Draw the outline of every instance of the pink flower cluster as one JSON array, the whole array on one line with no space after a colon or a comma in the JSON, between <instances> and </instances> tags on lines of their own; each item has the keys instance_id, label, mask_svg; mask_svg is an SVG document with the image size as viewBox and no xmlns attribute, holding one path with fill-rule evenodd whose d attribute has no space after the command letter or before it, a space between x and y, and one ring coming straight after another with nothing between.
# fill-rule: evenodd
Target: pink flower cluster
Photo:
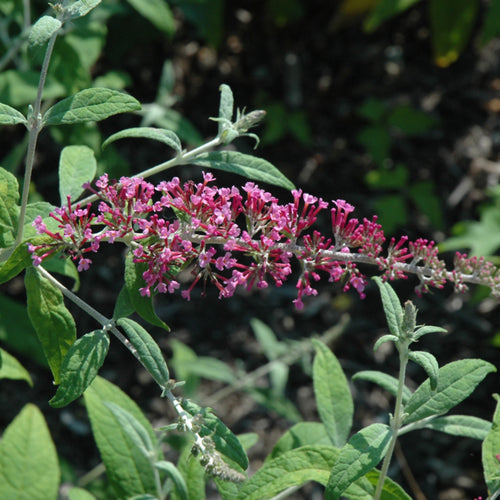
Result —
<instances>
[{"instance_id":1,"label":"pink flower cluster","mask_svg":"<svg viewBox=\"0 0 500 500\"><path fill-rule=\"evenodd\" d=\"M437 257L438 251L434 242L422 239L411 242L404 236L397 240L392 237L384 253L385 236L377 218L359 220L350 216L355 208L344 200L333 201L330 210L333 237L328 238L317 231L305 232L316 222L318 214L330 206L327 202L298 190L292 191L293 202L281 205L277 199L250 181L241 188L216 188L212 174L205 172L201 183L190 181L183 184L175 177L156 186L139 178L124 178L111 182L105 174L95 183L99 191L92 190L101 200L95 214L90 207L73 206L68 198L68 205L50 214L62 230L58 232L50 232L39 215L33 224L38 233L48 235L46 242L29 247L35 266L59 250L70 255L78 264L78 270L86 270L92 262L88 254L97 252L102 242L123 242L131 248L134 262L144 264L142 295L149 296L153 293L172 293L181 286L176 277L180 270L190 267L194 278L190 286L180 293L189 300L192 289L199 282L210 281L218 288L220 297L231 297L238 287L265 289L271 283L280 287L291 274L293 260L299 261L301 271L296 286L298 294L294 302L298 309L303 308L303 297L318 294L314 285L324 273L330 282L342 282L345 291L352 287L363 297L368 278L357 268L359 263L377 265L385 279L406 278L410 272L419 277L418 292L426 291L431 287L442 288L447 281L454 283L457 290L464 291L468 282L485 284L491 288L494 295L500 296L500 274L493 265L483 259L456 254L454 271L447 271L445 263Z\"/></svg>"}]
</instances>

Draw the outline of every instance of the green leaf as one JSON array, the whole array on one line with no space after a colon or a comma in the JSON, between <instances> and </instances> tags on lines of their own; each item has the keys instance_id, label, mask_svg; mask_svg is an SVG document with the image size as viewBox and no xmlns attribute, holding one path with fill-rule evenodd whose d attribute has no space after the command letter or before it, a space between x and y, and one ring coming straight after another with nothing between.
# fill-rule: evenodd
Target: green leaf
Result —
<instances>
[{"instance_id":1,"label":"green leaf","mask_svg":"<svg viewBox=\"0 0 500 500\"><path fill-rule=\"evenodd\" d=\"M279 342L271 328L263 322L256 318L251 318L250 324L260 345L263 349L266 355L269 360L274 360L278 357L286 353L290 348L285 343Z\"/></svg>"},{"instance_id":2,"label":"green leaf","mask_svg":"<svg viewBox=\"0 0 500 500\"><path fill-rule=\"evenodd\" d=\"M12 107L2 103L0 103L0 124L10 125L21 124L27 124L27 121L24 115Z\"/></svg>"},{"instance_id":3,"label":"green leaf","mask_svg":"<svg viewBox=\"0 0 500 500\"><path fill-rule=\"evenodd\" d=\"M436 119L427 113L408 104L403 104L397 106L392 110L387 119L388 125L407 135L421 135L433 129L437 124Z\"/></svg>"},{"instance_id":4,"label":"green leaf","mask_svg":"<svg viewBox=\"0 0 500 500\"><path fill-rule=\"evenodd\" d=\"M219 119L231 121L233 116L234 100L232 90L227 84L223 84L219 87L220 93L219 115L218 117ZM223 123L219 120L218 131L218 135L221 135L225 128Z\"/></svg>"},{"instance_id":5,"label":"green leaf","mask_svg":"<svg viewBox=\"0 0 500 500\"><path fill-rule=\"evenodd\" d=\"M375 353L378 349L383 343L391 341L392 342L396 342L398 341L398 337L394 335L388 334L386 334L379 338L374 345L373 350Z\"/></svg>"},{"instance_id":6,"label":"green leaf","mask_svg":"<svg viewBox=\"0 0 500 500\"><path fill-rule=\"evenodd\" d=\"M78 290L80 285L80 275L73 261L69 258L57 258L44 260L43 267L48 271L52 273L57 273L70 278L73 279L74 283L72 290L74 292Z\"/></svg>"},{"instance_id":7,"label":"green leaf","mask_svg":"<svg viewBox=\"0 0 500 500\"><path fill-rule=\"evenodd\" d=\"M51 16L46 15L39 18L36 22L31 28L28 39L31 46L33 46L45 44L51 37L62 25L61 21Z\"/></svg>"},{"instance_id":8,"label":"green leaf","mask_svg":"<svg viewBox=\"0 0 500 500\"><path fill-rule=\"evenodd\" d=\"M484 20L479 39L479 43L481 47L487 44L494 38L498 36L500 32L500 0L491 0L487 6L487 10L484 16Z\"/></svg>"},{"instance_id":9,"label":"green leaf","mask_svg":"<svg viewBox=\"0 0 500 500\"><path fill-rule=\"evenodd\" d=\"M133 262L133 255L130 251L126 256L125 263L125 274L124 272L125 285L128 292L130 301L133 306L135 311L144 319L153 325L161 327L170 332L170 328L155 313L153 306L152 298L140 295L140 290L145 284L141 273L147 268L142 264L137 264Z\"/></svg>"},{"instance_id":10,"label":"green leaf","mask_svg":"<svg viewBox=\"0 0 500 500\"><path fill-rule=\"evenodd\" d=\"M3 257L6 260L0 264L0 284L9 281L16 276L27 267L32 266L32 261L31 254L28 250L28 246L25 241L14 249L10 248L0 250L0 263ZM30 241L34 243L31 239Z\"/></svg>"},{"instance_id":11,"label":"green leaf","mask_svg":"<svg viewBox=\"0 0 500 500\"><path fill-rule=\"evenodd\" d=\"M109 335L104 330L95 330L84 335L80 338L71 346L63 360L61 367L61 382L54 397L48 402L54 407L59 408L65 406L82 395L95 378L107 355L110 342Z\"/></svg>"},{"instance_id":12,"label":"green leaf","mask_svg":"<svg viewBox=\"0 0 500 500\"><path fill-rule=\"evenodd\" d=\"M450 416L439 417L424 423L420 428L425 428L443 432L450 435L473 438L483 441L491 428L491 423L480 418L466 415L452 415Z\"/></svg>"},{"instance_id":13,"label":"green leaf","mask_svg":"<svg viewBox=\"0 0 500 500\"><path fill-rule=\"evenodd\" d=\"M133 320L126 318L121 318L117 320L117 325L123 328L130 342L137 351L139 357L147 370L157 383L163 388L167 385L170 378L169 371L163 355L158 345L146 330Z\"/></svg>"},{"instance_id":14,"label":"green leaf","mask_svg":"<svg viewBox=\"0 0 500 500\"><path fill-rule=\"evenodd\" d=\"M210 409L201 407L194 403L188 400L182 400L182 408L192 416L198 415L201 423L201 429L199 433L202 437L209 436L213 441L218 452L235 462L243 469L246 470L248 466L248 458L238 438L227 428L223 422L210 411Z\"/></svg>"},{"instance_id":15,"label":"green leaf","mask_svg":"<svg viewBox=\"0 0 500 500\"><path fill-rule=\"evenodd\" d=\"M117 423L116 417L103 403L107 401L116 404L133 415L147 431L152 441L156 439L152 427L139 408L131 399L116 386L98 376L84 394L84 398L95 439L105 466L108 478L115 492L115 498L128 498L134 495L149 493L156 494L156 489L153 470L148 459L137 449L132 440Z\"/></svg>"},{"instance_id":16,"label":"green leaf","mask_svg":"<svg viewBox=\"0 0 500 500\"><path fill-rule=\"evenodd\" d=\"M120 318L129 316L134 313L135 309L130 299L129 294L125 286L123 286L120 291L117 299L115 304L115 308L113 314L113 319L116 320Z\"/></svg>"},{"instance_id":17,"label":"green leaf","mask_svg":"<svg viewBox=\"0 0 500 500\"><path fill-rule=\"evenodd\" d=\"M390 285L379 277L374 277L373 279L377 284L379 288L383 305L384 311L388 325L391 334L399 338L402 335L401 328L403 317L403 310L398 297L396 293Z\"/></svg>"},{"instance_id":18,"label":"green leaf","mask_svg":"<svg viewBox=\"0 0 500 500\"><path fill-rule=\"evenodd\" d=\"M42 345L56 384L60 384L60 371L62 362L69 349L76 339L76 329L73 317L65 306L62 293L34 268L27 268L25 278L25 283L27 295L28 314Z\"/></svg>"},{"instance_id":19,"label":"green leaf","mask_svg":"<svg viewBox=\"0 0 500 500\"><path fill-rule=\"evenodd\" d=\"M95 496L86 490L81 488L76 487L72 487L68 492L68 500L97 500Z\"/></svg>"},{"instance_id":20,"label":"green leaf","mask_svg":"<svg viewBox=\"0 0 500 500\"><path fill-rule=\"evenodd\" d=\"M429 7L430 20L432 35L431 39L433 47L434 57L436 64L441 67L446 67L456 61L468 42L475 24L479 3L480 2L468 0L430 0Z\"/></svg>"},{"instance_id":21,"label":"green leaf","mask_svg":"<svg viewBox=\"0 0 500 500\"><path fill-rule=\"evenodd\" d=\"M339 454L339 450L331 446L318 445L304 446L286 452L276 458L266 462L251 478L244 483L237 498L239 500L258 500L271 497L290 487L302 485L309 481L315 481L323 485L327 483L330 472Z\"/></svg>"},{"instance_id":22,"label":"green leaf","mask_svg":"<svg viewBox=\"0 0 500 500\"><path fill-rule=\"evenodd\" d=\"M44 125L53 125L70 124L91 121L100 121L116 114L134 111L141 109L140 103L135 99L127 94L115 90L103 88L89 88L81 91L74 95L60 101L47 110L43 118Z\"/></svg>"},{"instance_id":23,"label":"green leaf","mask_svg":"<svg viewBox=\"0 0 500 500\"><path fill-rule=\"evenodd\" d=\"M125 410L115 403L107 401L102 403L112 412L118 424L122 429L124 433L129 437L134 444L146 458L154 457L155 451L156 441L153 443L147 431L141 423L129 412Z\"/></svg>"},{"instance_id":24,"label":"green leaf","mask_svg":"<svg viewBox=\"0 0 500 500\"><path fill-rule=\"evenodd\" d=\"M292 427L282 435L266 458L266 462L275 458L293 449L308 445L312 446L321 445L330 445L331 442L324 424L317 422L299 422Z\"/></svg>"},{"instance_id":25,"label":"green leaf","mask_svg":"<svg viewBox=\"0 0 500 500\"><path fill-rule=\"evenodd\" d=\"M0 348L0 379L25 380L33 388L33 382L29 373L16 358L4 350Z\"/></svg>"},{"instance_id":26,"label":"green leaf","mask_svg":"<svg viewBox=\"0 0 500 500\"><path fill-rule=\"evenodd\" d=\"M359 143L364 146L374 162L380 167L383 167L385 161L390 155L390 150L392 142L392 138L389 131L385 125L376 125L372 126L368 126L363 128L356 138Z\"/></svg>"},{"instance_id":27,"label":"green leaf","mask_svg":"<svg viewBox=\"0 0 500 500\"><path fill-rule=\"evenodd\" d=\"M84 192L83 184L93 180L97 170L97 164L93 150L86 146L76 145L64 147L61 153L59 164L59 193L62 206L67 202L67 196L71 197L72 203Z\"/></svg>"},{"instance_id":28,"label":"green leaf","mask_svg":"<svg viewBox=\"0 0 500 500\"><path fill-rule=\"evenodd\" d=\"M372 382L378 385L395 397L397 396L399 382L396 378L382 372L369 370L357 372L352 378L352 380L364 380ZM410 398L412 394L408 387L404 386L402 398L404 405Z\"/></svg>"},{"instance_id":29,"label":"green leaf","mask_svg":"<svg viewBox=\"0 0 500 500\"><path fill-rule=\"evenodd\" d=\"M199 461L194 458L191 452L192 443L189 443L182 451L177 463L177 467L185 479L188 490L188 500L205 500L205 471ZM176 491L172 491L171 494L172 500L183 500L183 497Z\"/></svg>"},{"instance_id":30,"label":"green leaf","mask_svg":"<svg viewBox=\"0 0 500 500\"><path fill-rule=\"evenodd\" d=\"M389 19L401 13L409 8L420 0L400 0L396 1L392 0L382 0L377 3L375 8L365 21L364 28L368 33L375 31L379 26Z\"/></svg>"},{"instance_id":31,"label":"green leaf","mask_svg":"<svg viewBox=\"0 0 500 500\"><path fill-rule=\"evenodd\" d=\"M182 149L182 145L178 136L173 131L161 128L147 127L136 127L134 128L129 128L116 133L107 138L102 144L102 148L104 148L108 145L117 140L125 138L144 138L159 141L174 149L177 153L181 153Z\"/></svg>"},{"instance_id":32,"label":"green leaf","mask_svg":"<svg viewBox=\"0 0 500 500\"><path fill-rule=\"evenodd\" d=\"M492 364L480 359L466 359L452 362L439 369L439 378L437 386L434 392L430 387L429 379L419 386L408 401L404 410L407 415L402 423L407 424L415 422L427 417L443 414L468 397L488 373L495 372L496 368Z\"/></svg>"},{"instance_id":33,"label":"green leaf","mask_svg":"<svg viewBox=\"0 0 500 500\"><path fill-rule=\"evenodd\" d=\"M60 473L56 449L50 435L49 430L42 414L38 408L31 404L27 404L15 419L4 431L0 445L0 499L56 500L60 478Z\"/></svg>"},{"instance_id":34,"label":"green leaf","mask_svg":"<svg viewBox=\"0 0 500 500\"><path fill-rule=\"evenodd\" d=\"M179 499L184 500L188 500L188 491L185 479L184 478L174 464L164 460L162 460L155 463L154 467L162 471L164 471L171 480L178 495Z\"/></svg>"},{"instance_id":35,"label":"green leaf","mask_svg":"<svg viewBox=\"0 0 500 500\"><path fill-rule=\"evenodd\" d=\"M417 340L424 335L431 333L446 333L447 330L443 328L435 326L429 325L427 326L423 326L416 329L413 336L414 339Z\"/></svg>"},{"instance_id":36,"label":"green leaf","mask_svg":"<svg viewBox=\"0 0 500 500\"><path fill-rule=\"evenodd\" d=\"M233 151L218 151L204 154L192 161L192 164L208 168L221 170L241 175L253 180L265 182L282 187L289 190L295 187L279 170L266 160L249 155Z\"/></svg>"},{"instance_id":37,"label":"green leaf","mask_svg":"<svg viewBox=\"0 0 500 500\"><path fill-rule=\"evenodd\" d=\"M316 354L313 365L313 379L314 391L320 417L334 446L340 447L345 444L351 430L354 408L352 397L347 380L340 364L335 356L328 347L316 339L311 339L316 350Z\"/></svg>"},{"instance_id":38,"label":"green leaf","mask_svg":"<svg viewBox=\"0 0 500 500\"><path fill-rule=\"evenodd\" d=\"M495 411L492 422L492 426L482 445L482 461L484 472L485 481L491 495L498 492L500 489L500 409L500 398L497 393L494 396L497 401L497 405Z\"/></svg>"},{"instance_id":39,"label":"green leaf","mask_svg":"<svg viewBox=\"0 0 500 500\"><path fill-rule=\"evenodd\" d=\"M88 13L100 4L102 0L78 0L66 8L66 13L73 19L87 15Z\"/></svg>"},{"instance_id":40,"label":"green leaf","mask_svg":"<svg viewBox=\"0 0 500 500\"><path fill-rule=\"evenodd\" d=\"M19 211L19 186L16 177L6 170L0 167L0 248L5 248L14 243L17 226L17 219Z\"/></svg>"},{"instance_id":41,"label":"green leaf","mask_svg":"<svg viewBox=\"0 0 500 500\"><path fill-rule=\"evenodd\" d=\"M355 481L359 479L380 462L387 452L393 432L389 426L377 423L364 428L352 436L348 443L341 449L338 457L332 469L325 492L325 499L338 499L343 492Z\"/></svg>"},{"instance_id":42,"label":"green leaf","mask_svg":"<svg viewBox=\"0 0 500 500\"><path fill-rule=\"evenodd\" d=\"M173 35L175 28L174 18L169 6L164 0L127 0L130 5L157 28L169 36Z\"/></svg>"},{"instance_id":43,"label":"green leaf","mask_svg":"<svg viewBox=\"0 0 500 500\"><path fill-rule=\"evenodd\" d=\"M228 384L232 384L236 381L236 377L232 369L225 363L215 358L202 356L196 358L196 363L190 363L185 367L189 370L189 374L192 375L209 380L214 380L224 382Z\"/></svg>"},{"instance_id":44,"label":"green leaf","mask_svg":"<svg viewBox=\"0 0 500 500\"><path fill-rule=\"evenodd\" d=\"M435 390L437 386L439 373L439 367L437 359L431 354L427 352L421 351L410 351L408 355L409 359L418 364L425 370L429 378L430 382L430 386L431 390Z\"/></svg>"},{"instance_id":45,"label":"green leaf","mask_svg":"<svg viewBox=\"0 0 500 500\"><path fill-rule=\"evenodd\" d=\"M386 478L383 487L382 491L381 500L412 500L410 496L396 483L389 478ZM380 475L380 471L375 469L368 472L364 477L375 487L378 483Z\"/></svg>"}]
</instances>

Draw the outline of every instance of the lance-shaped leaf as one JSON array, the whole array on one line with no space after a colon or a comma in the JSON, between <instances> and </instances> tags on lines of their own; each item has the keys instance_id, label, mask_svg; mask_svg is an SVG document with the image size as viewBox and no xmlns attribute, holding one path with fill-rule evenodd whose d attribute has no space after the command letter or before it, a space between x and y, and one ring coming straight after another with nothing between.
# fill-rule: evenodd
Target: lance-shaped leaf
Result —
<instances>
[{"instance_id":1,"label":"lance-shaped leaf","mask_svg":"<svg viewBox=\"0 0 500 500\"><path fill-rule=\"evenodd\" d=\"M152 297L141 296L140 288L144 287L145 283L142 277L142 273L147 267L143 264L137 264L133 262L133 255L130 251L125 258L125 271L124 276L125 282L125 286L128 292L130 301L133 306L135 311L144 319L153 325L161 327L169 331L170 329L156 314L153 306Z\"/></svg>"},{"instance_id":2,"label":"lance-shaped leaf","mask_svg":"<svg viewBox=\"0 0 500 500\"><path fill-rule=\"evenodd\" d=\"M234 101L233 94L231 89L227 84L223 84L219 87L220 93L219 115L218 117L219 121L218 128L218 135L220 136L224 130L224 126L223 121L226 120L231 121L233 115Z\"/></svg>"},{"instance_id":3,"label":"lance-shaped leaf","mask_svg":"<svg viewBox=\"0 0 500 500\"><path fill-rule=\"evenodd\" d=\"M44 125L57 125L78 123L90 121L99 121L120 113L135 111L141 108L140 104L136 99L125 93L110 89L104 88L90 88L81 91L74 95L60 101L47 110L43 118Z\"/></svg>"},{"instance_id":4,"label":"lance-shaped leaf","mask_svg":"<svg viewBox=\"0 0 500 500\"><path fill-rule=\"evenodd\" d=\"M74 3L67 7L66 12L72 19L85 16L92 10L101 3L102 0L79 0L74 2Z\"/></svg>"},{"instance_id":5,"label":"lance-shaped leaf","mask_svg":"<svg viewBox=\"0 0 500 500\"><path fill-rule=\"evenodd\" d=\"M327 346L317 340L313 339L313 344L316 350L316 354L313 365L313 381L315 396L320 417L334 446L341 447L345 444L351 430L354 408L352 397L346 377L338 360Z\"/></svg>"},{"instance_id":6,"label":"lance-shaped leaf","mask_svg":"<svg viewBox=\"0 0 500 500\"><path fill-rule=\"evenodd\" d=\"M438 382L435 390L431 390L429 378L423 382L407 402L404 410L407 415L402 422L406 425L430 416L443 414L468 397L488 373L495 372L496 368L492 364L480 359L466 359L452 362L439 369Z\"/></svg>"},{"instance_id":7,"label":"lance-shaped leaf","mask_svg":"<svg viewBox=\"0 0 500 500\"><path fill-rule=\"evenodd\" d=\"M4 431L0 445L0 499L56 500L60 478L60 472L56 450L46 423L42 414L38 408L31 404L27 404L16 418Z\"/></svg>"},{"instance_id":8,"label":"lance-shaped leaf","mask_svg":"<svg viewBox=\"0 0 500 500\"><path fill-rule=\"evenodd\" d=\"M213 441L217 451L231 460L237 463L242 469L246 470L248 466L248 458L245 451L237 437L227 428L223 422L210 411L210 409L201 407L194 403L188 400L183 400L182 405L183 409L192 416L199 415L201 428L199 432L201 437L209 436Z\"/></svg>"},{"instance_id":9,"label":"lance-shaped leaf","mask_svg":"<svg viewBox=\"0 0 500 500\"><path fill-rule=\"evenodd\" d=\"M423 351L410 351L408 355L409 359L420 365L426 372L429 377L431 390L435 390L437 386L439 373L439 367L437 359L430 353Z\"/></svg>"},{"instance_id":10,"label":"lance-shaped leaf","mask_svg":"<svg viewBox=\"0 0 500 500\"><path fill-rule=\"evenodd\" d=\"M65 355L76 339L76 329L74 320L71 314L65 306L61 291L40 274L35 268L27 268L25 278L25 283L27 294L28 313L42 346L50 367L56 384L60 384L60 368Z\"/></svg>"},{"instance_id":11,"label":"lance-shaped leaf","mask_svg":"<svg viewBox=\"0 0 500 500\"><path fill-rule=\"evenodd\" d=\"M400 301L396 293L390 285L377 276L373 278L378 285L380 292L385 315L391 334L399 338L402 336L401 327L404 315Z\"/></svg>"},{"instance_id":12,"label":"lance-shaped leaf","mask_svg":"<svg viewBox=\"0 0 500 500\"><path fill-rule=\"evenodd\" d=\"M171 36L175 31L175 25L173 16L168 3L164 0L127 0L129 4L133 7L144 17L149 21L157 28L169 36Z\"/></svg>"},{"instance_id":13,"label":"lance-shaped leaf","mask_svg":"<svg viewBox=\"0 0 500 500\"><path fill-rule=\"evenodd\" d=\"M29 373L16 358L4 350L0 348L0 379L25 380L33 388L33 382Z\"/></svg>"},{"instance_id":14,"label":"lance-shaped leaf","mask_svg":"<svg viewBox=\"0 0 500 500\"><path fill-rule=\"evenodd\" d=\"M176 492L180 500L188 500L188 491L185 479L180 472L173 463L163 460L155 462L154 467L160 470L165 472L173 484Z\"/></svg>"},{"instance_id":15,"label":"lance-shaped leaf","mask_svg":"<svg viewBox=\"0 0 500 500\"><path fill-rule=\"evenodd\" d=\"M158 345L146 330L140 325L131 319L125 318L121 318L117 320L117 325L123 328L130 342L136 350L141 360L145 367L154 379L161 387L165 387L169 380L169 371L163 355Z\"/></svg>"},{"instance_id":16,"label":"lance-shaped leaf","mask_svg":"<svg viewBox=\"0 0 500 500\"><path fill-rule=\"evenodd\" d=\"M41 17L31 28L29 35L29 41L30 45L41 45L46 43L50 38L62 25L61 21L51 16L46 16Z\"/></svg>"},{"instance_id":17,"label":"lance-shaped leaf","mask_svg":"<svg viewBox=\"0 0 500 500\"><path fill-rule=\"evenodd\" d=\"M0 103L0 124L13 125L22 123L26 125L27 121L24 115L14 108L5 104Z\"/></svg>"},{"instance_id":18,"label":"lance-shaped leaf","mask_svg":"<svg viewBox=\"0 0 500 500\"><path fill-rule=\"evenodd\" d=\"M0 252L0 257L4 257L6 259L4 262L0 262L0 284L7 282L16 276L27 267L32 266L32 256L28 249L28 242L35 244L48 240L48 237L39 237L30 239L26 242L22 243L13 249L14 248L5 249Z\"/></svg>"},{"instance_id":19,"label":"lance-shaped leaf","mask_svg":"<svg viewBox=\"0 0 500 500\"><path fill-rule=\"evenodd\" d=\"M147 127L136 127L123 130L112 135L105 140L102 146L104 148L111 143L117 140L127 138L143 138L155 140L163 143L174 149L179 154L182 150L182 145L178 136L173 131L161 128Z\"/></svg>"},{"instance_id":20,"label":"lance-shaped leaf","mask_svg":"<svg viewBox=\"0 0 500 500\"><path fill-rule=\"evenodd\" d=\"M19 200L19 187L16 177L6 170L0 167L0 248L5 248L14 243L17 226L17 221L19 210L18 202Z\"/></svg>"},{"instance_id":21,"label":"lance-shaped leaf","mask_svg":"<svg viewBox=\"0 0 500 500\"><path fill-rule=\"evenodd\" d=\"M221 170L237 174L260 182L264 182L282 187L289 190L294 188L293 183L286 178L278 169L266 160L234 151L217 151L203 154L191 162L191 163L202 167Z\"/></svg>"},{"instance_id":22,"label":"lance-shaped leaf","mask_svg":"<svg viewBox=\"0 0 500 500\"><path fill-rule=\"evenodd\" d=\"M363 476L380 462L386 453L393 433L392 429L387 425L376 423L364 428L350 438L349 442L340 450L340 453L332 469L325 492L325 498L337 500L349 485Z\"/></svg>"},{"instance_id":23,"label":"lance-shaped leaf","mask_svg":"<svg viewBox=\"0 0 500 500\"><path fill-rule=\"evenodd\" d=\"M382 372L370 370L358 372L352 377L352 380L366 380L374 383L378 385L387 391L395 397L397 396L399 381L394 377ZM403 389L402 399L404 404L411 396L412 394L408 387L404 386Z\"/></svg>"},{"instance_id":24,"label":"lance-shaped leaf","mask_svg":"<svg viewBox=\"0 0 500 500\"><path fill-rule=\"evenodd\" d=\"M105 406L104 402L113 402L134 416L147 431L153 444L156 439L151 425L134 402L116 386L102 378L98 376L84 394L84 398L91 424L94 438L95 439L105 466L108 478L114 490L114 498L129 498L135 495L146 494L156 494L156 487L151 463L135 445L132 440L125 432L121 426L117 425L117 421L110 409Z\"/></svg>"},{"instance_id":25,"label":"lance-shaped leaf","mask_svg":"<svg viewBox=\"0 0 500 500\"><path fill-rule=\"evenodd\" d=\"M49 402L51 406L59 408L68 404L83 394L83 393L96 377L99 370L103 363L108 351L110 341L109 336L104 330L96 330L86 334L77 340L70 348L63 360L61 367L61 382L54 397Z\"/></svg>"},{"instance_id":26,"label":"lance-shaped leaf","mask_svg":"<svg viewBox=\"0 0 500 500\"><path fill-rule=\"evenodd\" d=\"M97 169L97 164L93 150L86 146L82 145L72 145L64 148L61 153L59 164L59 192L62 205L66 204L67 196L70 196L73 202L84 192L83 184L93 180Z\"/></svg>"},{"instance_id":27,"label":"lance-shaped leaf","mask_svg":"<svg viewBox=\"0 0 500 500\"><path fill-rule=\"evenodd\" d=\"M124 433L131 439L134 444L147 459L153 457L156 451L155 446L149 435L147 430L132 414L115 403L106 400L103 404L109 409L116 419L118 425L122 428Z\"/></svg>"},{"instance_id":28,"label":"lance-shaped leaf","mask_svg":"<svg viewBox=\"0 0 500 500\"><path fill-rule=\"evenodd\" d=\"M492 427L485 439L482 446L482 461L484 472L485 481L491 495L492 495L500 490L500 398L497 393L494 396L497 401L497 404L493 418Z\"/></svg>"},{"instance_id":29,"label":"lance-shaped leaf","mask_svg":"<svg viewBox=\"0 0 500 500\"><path fill-rule=\"evenodd\" d=\"M483 441L491 428L491 423L483 419L467 415L451 415L449 416L439 417L415 426L409 425L407 430L404 426L398 435L402 435L411 430L423 428L435 430L456 436L467 437Z\"/></svg>"}]
</instances>

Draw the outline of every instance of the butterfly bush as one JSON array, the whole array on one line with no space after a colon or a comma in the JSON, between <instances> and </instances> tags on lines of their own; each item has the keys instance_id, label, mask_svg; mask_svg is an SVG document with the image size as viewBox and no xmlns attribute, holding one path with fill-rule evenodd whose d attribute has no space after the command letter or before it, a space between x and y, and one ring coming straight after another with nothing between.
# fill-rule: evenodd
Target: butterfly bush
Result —
<instances>
[{"instance_id":1,"label":"butterfly bush","mask_svg":"<svg viewBox=\"0 0 500 500\"><path fill-rule=\"evenodd\" d=\"M73 205L69 197L66 206L57 209L49 215L56 220L61 231L51 232L39 215L33 223L38 233L45 236L42 243L29 245L34 264L39 265L47 258L61 251L77 262L79 271L87 270L92 262L91 255L99 250L101 243L124 243L130 248L135 263L144 265L142 295L149 296L155 293L173 293L182 287L177 278L179 271L190 268L193 278L191 284L180 293L188 301L196 284L210 282L218 288L220 298L231 297L239 287L264 289L271 285L280 286L292 275L292 264L297 263L301 270L296 284L297 298L293 301L297 309L302 309L304 297L317 295L316 284L323 274L331 282L342 282L344 292L352 288L363 298L368 279L358 266L368 264L377 266L384 280L405 279L411 273L418 277L417 293L427 292L431 288L442 288L450 281L460 293L467 289L466 283L482 284L490 287L495 297L500 297L500 272L486 259L456 253L453 270L449 271L444 261L439 259L437 245L432 241L420 238L411 242L406 235L388 242L376 218L359 220L351 216L355 208L343 199L328 202L299 190L292 190L293 201L285 204L252 182L247 182L241 189L215 186L212 173L203 173L203 182L190 181L183 183L176 177L155 185L138 178L121 177L119 181L110 181L105 174L96 182L96 188L86 185L101 199L94 213L90 204L84 207ZM330 209L332 234L327 236L311 228L321 212Z\"/></svg>"}]
</instances>

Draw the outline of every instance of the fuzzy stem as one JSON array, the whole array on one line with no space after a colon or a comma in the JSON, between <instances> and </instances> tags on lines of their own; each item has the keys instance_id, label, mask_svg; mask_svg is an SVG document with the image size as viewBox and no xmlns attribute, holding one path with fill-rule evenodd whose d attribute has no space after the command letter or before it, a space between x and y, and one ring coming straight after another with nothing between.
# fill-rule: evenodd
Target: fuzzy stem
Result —
<instances>
[{"instance_id":1,"label":"fuzzy stem","mask_svg":"<svg viewBox=\"0 0 500 500\"><path fill-rule=\"evenodd\" d=\"M399 352L400 364L397 395L395 405L395 410L393 418L391 420L391 427L393 432L389 447L384 459L376 489L374 496L374 500L379 500L382 492L385 480L392 457L398 436L398 432L402 425L403 409L404 411L403 400L403 391L405 384L406 370L408 362L409 346L410 340L404 340L396 343Z\"/></svg>"}]
</instances>

